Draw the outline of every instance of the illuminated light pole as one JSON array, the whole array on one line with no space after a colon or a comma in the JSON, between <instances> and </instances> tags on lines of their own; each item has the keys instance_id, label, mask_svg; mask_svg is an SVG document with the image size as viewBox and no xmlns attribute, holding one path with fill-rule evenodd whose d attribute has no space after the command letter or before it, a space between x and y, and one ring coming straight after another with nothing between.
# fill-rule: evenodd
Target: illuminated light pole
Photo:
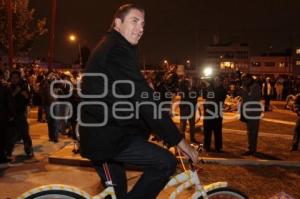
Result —
<instances>
[{"instance_id":1,"label":"illuminated light pole","mask_svg":"<svg viewBox=\"0 0 300 199\"><path fill-rule=\"evenodd\" d=\"M191 67L191 61L190 60L186 60L186 65L189 70Z\"/></svg>"},{"instance_id":2,"label":"illuminated light pole","mask_svg":"<svg viewBox=\"0 0 300 199\"><path fill-rule=\"evenodd\" d=\"M163 63L167 70L168 72L169 68L169 64L168 60L164 59L166 60L163 60Z\"/></svg>"},{"instance_id":3,"label":"illuminated light pole","mask_svg":"<svg viewBox=\"0 0 300 199\"><path fill-rule=\"evenodd\" d=\"M8 48L8 63L10 68L14 67L13 66L13 38L12 33L13 35L12 20L12 4L11 0L7 0L6 2L7 14L7 26Z\"/></svg>"},{"instance_id":4,"label":"illuminated light pole","mask_svg":"<svg viewBox=\"0 0 300 199\"><path fill-rule=\"evenodd\" d=\"M51 22L49 37L49 41L48 56L48 69L51 69L53 64L54 47L55 31L56 12L56 0L52 0Z\"/></svg>"},{"instance_id":5,"label":"illuminated light pole","mask_svg":"<svg viewBox=\"0 0 300 199\"><path fill-rule=\"evenodd\" d=\"M78 47L79 61L80 66L82 66L82 59L81 50L81 46L79 42L78 43ZM72 43L76 43L77 39L76 35L72 34L70 34L69 37L69 41Z\"/></svg>"}]
</instances>

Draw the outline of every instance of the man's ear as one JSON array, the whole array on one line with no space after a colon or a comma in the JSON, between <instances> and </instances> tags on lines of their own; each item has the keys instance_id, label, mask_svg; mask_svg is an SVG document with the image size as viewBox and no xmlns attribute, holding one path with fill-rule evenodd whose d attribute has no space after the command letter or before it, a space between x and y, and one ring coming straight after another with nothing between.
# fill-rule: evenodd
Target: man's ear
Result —
<instances>
[{"instance_id":1,"label":"man's ear","mask_svg":"<svg viewBox=\"0 0 300 199\"><path fill-rule=\"evenodd\" d=\"M115 18L115 27L118 31L119 30L122 22L120 18Z\"/></svg>"}]
</instances>

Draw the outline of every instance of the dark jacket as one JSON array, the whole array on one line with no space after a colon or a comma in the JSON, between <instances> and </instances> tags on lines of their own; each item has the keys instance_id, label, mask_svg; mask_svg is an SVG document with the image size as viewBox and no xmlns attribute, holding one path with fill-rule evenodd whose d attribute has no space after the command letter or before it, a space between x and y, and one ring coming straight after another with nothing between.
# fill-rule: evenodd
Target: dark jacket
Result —
<instances>
[{"instance_id":1,"label":"dark jacket","mask_svg":"<svg viewBox=\"0 0 300 199\"><path fill-rule=\"evenodd\" d=\"M215 87L211 84L205 90L204 88L203 97L205 99L204 106L204 116L208 116L213 117L211 116L216 116L216 118L214 119L222 118L222 110L224 102L226 98L227 91L226 90L223 86Z\"/></svg>"},{"instance_id":2,"label":"dark jacket","mask_svg":"<svg viewBox=\"0 0 300 199\"><path fill-rule=\"evenodd\" d=\"M262 107L260 102L261 94L261 90L259 85L257 85L259 84L255 82L248 88L241 88L240 91L239 91L242 98L241 110L241 114L243 114L243 110L245 109L245 112L246 116L255 117L258 119L262 112ZM246 103L250 103L249 105L245 106ZM251 118L249 119L253 119L255 118ZM240 116L243 117L245 116Z\"/></svg>"},{"instance_id":3,"label":"dark jacket","mask_svg":"<svg viewBox=\"0 0 300 199\"><path fill-rule=\"evenodd\" d=\"M12 119L15 115L15 111L14 100L12 94L12 92L7 85L3 84L0 80L0 122L8 122L11 117Z\"/></svg>"},{"instance_id":4,"label":"dark jacket","mask_svg":"<svg viewBox=\"0 0 300 199\"><path fill-rule=\"evenodd\" d=\"M113 30L105 35L94 50L87 64L85 73L94 73L103 74L108 78L105 84L102 77L83 76L82 85L82 93L88 95L103 94L107 87L107 94L100 98L82 98L82 103L93 102L103 103L100 105L86 105L81 108L80 118L83 123L101 123L106 119L106 124L98 127L87 127L85 124L80 126L81 155L95 161L108 159L114 157L122 147L122 139L126 136L131 135L142 136L149 132L153 132L171 146L176 145L182 138L177 128L167 113L163 113L162 119L155 119L154 114L160 102L153 99L153 90L149 87L140 70L138 62L137 48L131 44L117 32ZM131 96L122 99L113 95L112 90L112 85L117 80L129 80L134 84L134 89ZM129 119L116 119L113 115L113 107L117 102L130 103L134 106L134 111L130 111L118 112L117 115L126 116L133 114L133 118ZM115 90L117 94L130 94L132 89L128 84L117 84ZM155 103L156 107L149 105L142 105L136 108L136 103L141 103L148 102ZM123 105L123 108L129 108L129 106ZM135 114L137 108L140 114Z\"/></svg>"},{"instance_id":5,"label":"dark jacket","mask_svg":"<svg viewBox=\"0 0 300 199\"><path fill-rule=\"evenodd\" d=\"M25 83L21 83L17 85L14 85L12 83L10 88L13 93L18 86L22 89L20 91L15 94L15 96L13 96L14 100L14 103L16 114L22 114L26 113L27 109L27 105L28 106L30 101L29 96L29 91L27 85ZM27 91L28 97L26 97L21 93L25 91L26 93Z\"/></svg>"}]
</instances>

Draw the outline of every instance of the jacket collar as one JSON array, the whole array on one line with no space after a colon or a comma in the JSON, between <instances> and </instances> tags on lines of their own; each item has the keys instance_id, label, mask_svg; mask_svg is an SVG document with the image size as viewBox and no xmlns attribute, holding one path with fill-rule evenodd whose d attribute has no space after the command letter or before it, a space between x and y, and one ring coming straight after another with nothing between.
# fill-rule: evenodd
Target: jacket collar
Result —
<instances>
[{"instance_id":1,"label":"jacket collar","mask_svg":"<svg viewBox=\"0 0 300 199\"><path fill-rule=\"evenodd\" d=\"M108 32L118 41L123 45L124 45L131 48L136 49L136 45L133 45L126 40L119 32L113 29Z\"/></svg>"}]
</instances>

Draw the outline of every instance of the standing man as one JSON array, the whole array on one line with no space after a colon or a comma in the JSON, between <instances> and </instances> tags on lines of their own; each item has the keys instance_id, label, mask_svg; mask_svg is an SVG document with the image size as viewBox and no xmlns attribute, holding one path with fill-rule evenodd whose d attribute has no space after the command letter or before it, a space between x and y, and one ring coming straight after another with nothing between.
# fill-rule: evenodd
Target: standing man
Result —
<instances>
[{"instance_id":1,"label":"standing man","mask_svg":"<svg viewBox=\"0 0 300 199\"><path fill-rule=\"evenodd\" d=\"M241 155L243 155L247 156L252 155L256 155L257 147L257 143L259 127L260 117L262 110L262 108L260 102L261 95L260 91L260 87L250 74L244 74L242 77L242 86L240 90L240 94L242 98L241 111L240 109L241 115L241 121L245 122L247 127L248 143L248 150Z\"/></svg>"},{"instance_id":2,"label":"standing man","mask_svg":"<svg viewBox=\"0 0 300 199\"><path fill-rule=\"evenodd\" d=\"M27 120L27 107L29 103L30 99L28 88L26 83L23 83L25 82L21 80L21 73L18 71L13 71L11 74L11 87L12 93L14 100L14 104L16 112L16 115L13 122L15 123L17 133L23 141L24 146L24 150L28 158L32 158L33 157L33 153L32 142L29 132L29 126Z\"/></svg>"},{"instance_id":3,"label":"standing man","mask_svg":"<svg viewBox=\"0 0 300 199\"><path fill-rule=\"evenodd\" d=\"M7 156L10 156L11 148L10 149L13 135L14 136L12 131L9 131L9 122L11 122L15 116L12 93L11 92L7 84L5 83L4 82L4 78L2 70L0 68L0 130L1 128L0 135L0 164L9 162L12 160Z\"/></svg>"},{"instance_id":4,"label":"standing man","mask_svg":"<svg viewBox=\"0 0 300 199\"><path fill-rule=\"evenodd\" d=\"M204 119L203 123L204 127L204 147L207 152L210 152L210 148L211 142L212 132L214 133L215 147L215 151L218 153L222 151L222 126L223 116L222 109L226 96L226 90L223 86L223 80L220 76L216 76L213 80L204 91L203 96L205 100L204 105Z\"/></svg>"},{"instance_id":5,"label":"standing man","mask_svg":"<svg viewBox=\"0 0 300 199\"><path fill-rule=\"evenodd\" d=\"M170 146L177 146L186 156L191 158L193 162L197 163L198 153L185 142L166 110L159 118L155 113L159 106L159 101L153 99L153 90L149 87L140 70L138 62L137 49L137 45L143 33L145 12L142 8L132 4L127 4L120 7L115 14L110 31L102 38L100 42L94 50L87 64L82 84L83 103L88 104L81 107L81 112L79 116L81 151L82 156L90 159L93 163L103 182L106 180L101 163L107 162L113 182L116 190L117 198L136 199L154 199L163 188L175 170L176 166L176 159L168 150L152 143L148 142L146 138L149 132L153 132ZM127 184L125 170L125 165L129 164L143 169L143 174L132 190L127 194ZM141 104L145 104L137 107L136 104Z\"/></svg>"},{"instance_id":6,"label":"standing man","mask_svg":"<svg viewBox=\"0 0 300 199\"><path fill-rule=\"evenodd\" d=\"M196 112L198 107L197 104L197 100L199 96L198 93L198 89L196 83L196 78L191 81L189 81L184 75L180 77L180 78L178 86L179 90L179 95L181 98L179 105L180 113L180 129L184 136L185 136L185 132L187 124L187 121L189 121L189 125L190 143L198 144L198 143L195 139L195 124Z\"/></svg>"},{"instance_id":7,"label":"standing man","mask_svg":"<svg viewBox=\"0 0 300 199\"><path fill-rule=\"evenodd\" d=\"M300 140L300 94L297 94L295 100L295 111L297 114L297 119L296 126L295 126L293 139L291 151L297 151L298 149L299 144Z\"/></svg>"},{"instance_id":8,"label":"standing man","mask_svg":"<svg viewBox=\"0 0 300 199\"><path fill-rule=\"evenodd\" d=\"M265 80L265 81L262 86L262 95L264 96L265 102L265 107L264 111L266 112L270 111L270 104L271 98L273 94L273 89L270 81L270 77L267 77Z\"/></svg>"}]
</instances>

